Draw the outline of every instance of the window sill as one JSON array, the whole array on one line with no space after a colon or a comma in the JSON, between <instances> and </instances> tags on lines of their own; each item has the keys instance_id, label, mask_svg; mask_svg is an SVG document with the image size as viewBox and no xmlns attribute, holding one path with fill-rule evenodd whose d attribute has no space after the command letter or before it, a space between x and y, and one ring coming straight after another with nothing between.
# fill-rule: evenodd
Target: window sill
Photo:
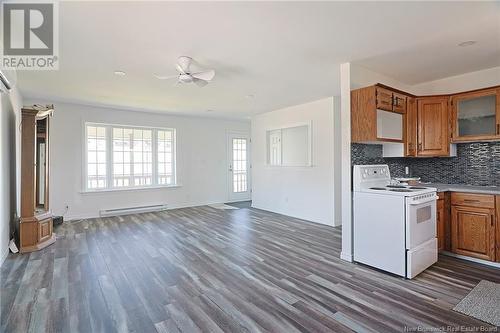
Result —
<instances>
[{"instance_id":1,"label":"window sill","mask_svg":"<svg viewBox=\"0 0 500 333\"><path fill-rule=\"evenodd\" d=\"M311 168L315 166L311 164L305 165L274 165L266 164L265 166L268 168Z\"/></svg>"},{"instance_id":2,"label":"window sill","mask_svg":"<svg viewBox=\"0 0 500 333\"><path fill-rule=\"evenodd\" d=\"M95 194L99 193L116 192L125 192L129 191L146 190L152 190L170 188L178 188L183 186L179 184L174 184L176 185L163 185L147 186L139 187L117 188L107 189L87 190L83 190L78 193L83 194Z\"/></svg>"}]
</instances>

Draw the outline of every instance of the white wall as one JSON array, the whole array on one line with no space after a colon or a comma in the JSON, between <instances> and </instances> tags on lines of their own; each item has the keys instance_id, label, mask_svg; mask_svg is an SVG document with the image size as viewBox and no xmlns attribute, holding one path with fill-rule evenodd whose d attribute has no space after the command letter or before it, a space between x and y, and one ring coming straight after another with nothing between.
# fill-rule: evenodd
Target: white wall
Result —
<instances>
[{"instance_id":1,"label":"white wall","mask_svg":"<svg viewBox=\"0 0 500 333\"><path fill-rule=\"evenodd\" d=\"M334 97L324 99L254 116L252 120L252 178L253 182L252 203L253 207L329 225L335 225L334 210ZM312 121L312 167L279 167L267 165L266 130L293 126Z\"/></svg>"},{"instance_id":2,"label":"white wall","mask_svg":"<svg viewBox=\"0 0 500 333\"><path fill-rule=\"evenodd\" d=\"M54 214L64 214L66 205L70 207L64 219L96 217L101 209L108 209L155 204L167 204L170 208L224 202L228 199L226 148L227 130L250 131L250 123L197 117L183 117L141 112L128 111L63 103L55 103L55 112L51 121L50 164L50 205ZM177 139L177 176L180 187L94 193L82 193L83 126L85 121L141 126L176 127ZM46 104L39 101L30 101L33 103Z\"/></svg>"},{"instance_id":3,"label":"white wall","mask_svg":"<svg viewBox=\"0 0 500 333\"><path fill-rule=\"evenodd\" d=\"M500 85L500 67L492 68L473 72L424 83L412 86L413 93L419 95L447 94L478 89Z\"/></svg>"},{"instance_id":4,"label":"white wall","mask_svg":"<svg viewBox=\"0 0 500 333\"><path fill-rule=\"evenodd\" d=\"M405 91L409 93L413 93L414 89L412 85L405 84L393 78L377 72L371 70L362 66L355 64L349 63L350 71L350 83L349 85L352 90L359 88L365 87L379 83L384 84L391 87Z\"/></svg>"},{"instance_id":5,"label":"white wall","mask_svg":"<svg viewBox=\"0 0 500 333\"><path fill-rule=\"evenodd\" d=\"M352 206L351 175L352 171L351 164L351 100L350 100L352 84L351 79L351 73L352 67L350 63L344 63L340 65L341 85L341 110L340 114L341 138L340 156L336 157L341 159L341 189L342 231L342 248L340 258L351 262L353 258L352 237Z\"/></svg>"},{"instance_id":6,"label":"white wall","mask_svg":"<svg viewBox=\"0 0 500 333\"><path fill-rule=\"evenodd\" d=\"M341 113L341 97L339 96L334 98L334 199L335 203L334 208L335 221L335 225L341 225L342 221L342 186L338 184L342 184L342 129L341 120L342 122Z\"/></svg>"},{"instance_id":7,"label":"white wall","mask_svg":"<svg viewBox=\"0 0 500 333\"><path fill-rule=\"evenodd\" d=\"M14 230L14 219L16 215L17 202L19 202L16 187L16 117L20 112L20 108L22 103L20 95L16 88L13 88L10 93L0 93L0 266L3 262L8 254L8 246L11 234Z\"/></svg>"},{"instance_id":8,"label":"white wall","mask_svg":"<svg viewBox=\"0 0 500 333\"><path fill-rule=\"evenodd\" d=\"M351 79L351 89L355 89L372 85L377 83L381 83L419 96L442 94L450 94L500 85L500 67L492 68L463 74L455 76L427 82L422 83L415 85L409 85L401 82L393 78L358 65L351 64L351 69L350 73Z\"/></svg>"}]
</instances>

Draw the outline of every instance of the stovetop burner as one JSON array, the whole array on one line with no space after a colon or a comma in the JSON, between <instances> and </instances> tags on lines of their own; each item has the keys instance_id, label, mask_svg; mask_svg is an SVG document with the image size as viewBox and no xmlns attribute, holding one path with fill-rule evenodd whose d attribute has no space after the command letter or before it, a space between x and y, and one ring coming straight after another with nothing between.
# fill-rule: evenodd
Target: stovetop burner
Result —
<instances>
[{"instance_id":1,"label":"stovetop burner","mask_svg":"<svg viewBox=\"0 0 500 333\"><path fill-rule=\"evenodd\" d=\"M387 188L406 188L406 186L400 185L387 185Z\"/></svg>"},{"instance_id":2,"label":"stovetop burner","mask_svg":"<svg viewBox=\"0 0 500 333\"><path fill-rule=\"evenodd\" d=\"M428 189L425 187L424 187L413 186L409 187L409 189L421 190Z\"/></svg>"},{"instance_id":3,"label":"stovetop burner","mask_svg":"<svg viewBox=\"0 0 500 333\"><path fill-rule=\"evenodd\" d=\"M389 191L398 192L414 192L410 189L402 188L398 188L396 189L389 189Z\"/></svg>"},{"instance_id":4,"label":"stovetop burner","mask_svg":"<svg viewBox=\"0 0 500 333\"><path fill-rule=\"evenodd\" d=\"M382 187L372 187L369 189L374 190L386 190L386 188Z\"/></svg>"}]
</instances>

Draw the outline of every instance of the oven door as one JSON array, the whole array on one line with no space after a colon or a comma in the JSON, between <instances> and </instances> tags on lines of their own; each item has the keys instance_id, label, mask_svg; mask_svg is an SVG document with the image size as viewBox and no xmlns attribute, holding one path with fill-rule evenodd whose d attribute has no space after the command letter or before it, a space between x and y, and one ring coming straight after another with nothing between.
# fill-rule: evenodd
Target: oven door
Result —
<instances>
[{"instance_id":1,"label":"oven door","mask_svg":"<svg viewBox=\"0 0 500 333\"><path fill-rule=\"evenodd\" d=\"M431 239L436 237L436 204L437 196L435 192L406 198L406 249L411 249Z\"/></svg>"}]
</instances>

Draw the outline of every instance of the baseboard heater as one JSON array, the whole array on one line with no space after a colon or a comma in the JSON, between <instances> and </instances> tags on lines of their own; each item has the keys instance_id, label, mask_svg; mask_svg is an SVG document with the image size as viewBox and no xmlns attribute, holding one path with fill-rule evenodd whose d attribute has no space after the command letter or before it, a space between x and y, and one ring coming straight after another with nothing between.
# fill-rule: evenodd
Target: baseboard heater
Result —
<instances>
[{"instance_id":1,"label":"baseboard heater","mask_svg":"<svg viewBox=\"0 0 500 333\"><path fill-rule=\"evenodd\" d=\"M99 213L100 217L116 216L121 215L125 215L141 213L159 211L166 210L168 205L164 204L159 204L161 205L156 205L142 206L122 208L102 210L101 209Z\"/></svg>"}]
</instances>

